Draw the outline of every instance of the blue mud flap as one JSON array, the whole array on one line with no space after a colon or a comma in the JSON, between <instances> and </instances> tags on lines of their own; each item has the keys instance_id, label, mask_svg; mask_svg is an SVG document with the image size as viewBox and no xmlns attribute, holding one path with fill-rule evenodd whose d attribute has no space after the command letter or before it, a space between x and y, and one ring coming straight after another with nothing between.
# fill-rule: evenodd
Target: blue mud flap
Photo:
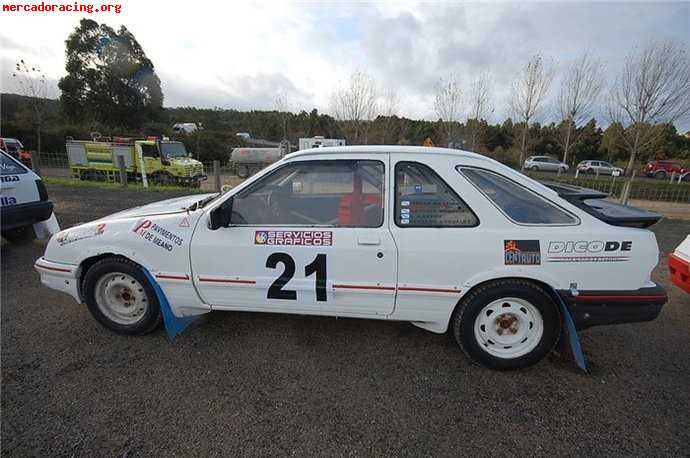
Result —
<instances>
[{"instance_id":1,"label":"blue mud flap","mask_svg":"<svg viewBox=\"0 0 690 458\"><path fill-rule=\"evenodd\" d=\"M166 331L170 340L174 341L175 337L182 332L193 322L198 318L198 316L182 317L176 317L173 312L167 299L162 289L148 270L142 267L142 269L155 292L159 303Z\"/></svg>"},{"instance_id":2,"label":"blue mud flap","mask_svg":"<svg viewBox=\"0 0 690 458\"><path fill-rule=\"evenodd\" d=\"M560 348L563 353L567 352L580 370L587 374L589 373L586 360L582 350L581 343L570 312L569 309L561 297L557 294L555 294L560 305L563 318L564 327L563 330L563 338L561 339Z\"/></svg>"}]
</instances>

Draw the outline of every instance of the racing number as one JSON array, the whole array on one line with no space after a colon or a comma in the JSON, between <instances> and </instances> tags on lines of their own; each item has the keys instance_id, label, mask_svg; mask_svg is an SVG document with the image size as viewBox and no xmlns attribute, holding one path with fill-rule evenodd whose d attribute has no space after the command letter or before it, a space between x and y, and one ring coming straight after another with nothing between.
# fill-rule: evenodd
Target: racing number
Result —
<instances>
[{"instance_id":1,"label":"racing number","mask_svg":"<svg viewBox=\"0 0 690 458\"><path fill-rule=\"evenodd\" d=\"M278 263L284 264L284 271L271 285L268 290L267 295L267 299L297 300L297 292L294 290L287 290L282 288L293 278L295 271L295 261L290 255L286 253L279 252L271 254L267 259L265 267L273 269L277 268ZM317 254L316 258L304 268L306 277L316 274L315 288L317 301L327 301L327 294L326 287L327 281L326 258L326 254Z\"/></svg>"}]
</instances>

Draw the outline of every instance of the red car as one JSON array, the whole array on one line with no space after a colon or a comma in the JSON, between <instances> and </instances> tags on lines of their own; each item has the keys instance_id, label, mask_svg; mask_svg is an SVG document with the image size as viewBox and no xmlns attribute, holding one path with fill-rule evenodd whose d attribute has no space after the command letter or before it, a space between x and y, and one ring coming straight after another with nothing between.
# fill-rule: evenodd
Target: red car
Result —
<instances>
[{"instance_id":1,"label":"red car","mask_svg":"<svg viewBox=\"0 0 690 458\"><path fill-rule=\"evenodd\" d=\"M642 168L642 173L649 177L652 177L662 179L669 177L675 172L676 177L685 175L689 173L690 169L682 167L679 162L670 160L651 160Z\"/></svg>"},{"instance_id":2,"label":"red car","mask_svg":"<svg viewBox=\"0 0 690 458\"><path fill-rule=\"evenodd\" d=\"M22 163L27 167L32 169L32 165L31 152L24 150L23 146L19 140L11 138L0 138L0 149L8 153L9 155L18 160Z\"/></svg>"}]
</instances>

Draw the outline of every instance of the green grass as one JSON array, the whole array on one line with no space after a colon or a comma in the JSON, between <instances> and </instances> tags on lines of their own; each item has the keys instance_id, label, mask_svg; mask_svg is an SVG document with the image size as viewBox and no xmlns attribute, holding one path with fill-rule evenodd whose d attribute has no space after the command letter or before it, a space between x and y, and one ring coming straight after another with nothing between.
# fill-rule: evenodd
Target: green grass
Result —
<instances>
[{"instance_id":1,"label":"green grass","mask_svg":"<svg viewBox=\"0 0 690 458\"><path fill-rule=\"evenodd\" d=\"M101 181L91 181L62 177L43 177L42 180L48 185L64 186L84 188L94 188L111 190L115 191L132 190L149 192L176 191L185 192L189 194L202 193L207 193L210 191L198 188L175 186L162 186L150 184L148 188L144 188L142 184L129 182L126 188L117 183Z\"/></svg>"}]
</instances>

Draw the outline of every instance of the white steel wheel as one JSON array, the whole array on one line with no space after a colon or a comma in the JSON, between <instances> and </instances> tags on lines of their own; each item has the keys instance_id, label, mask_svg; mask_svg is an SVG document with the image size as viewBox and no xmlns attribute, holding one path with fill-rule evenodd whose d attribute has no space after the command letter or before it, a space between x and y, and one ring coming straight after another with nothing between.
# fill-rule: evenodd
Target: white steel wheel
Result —
<instances>
[{"instance_id":1,"label":"white steel wheel","mask_svg":"<svg viewBox=\"0 0 690 458\"><path fill-rule=\"evenodd\" d=\"M136 279L127 273L119 272L110 272L103 275L97 280L94 290L95 302L101 312L109 319L118 324L127 326L137 323L145 316L149 306L149 300L142 284Z\"/></svg>"},{"instance_id":2,"label":"white steel wheel","mask_svg":"<svg viewBox=\"0 0 690 458\"><path fill-rule=\"evenodd\" d=\"M475 318L474 329L475 337L482 346L484 351L495 357L511 359L518 358L534 350L541 340L544 329L544 323L541 314L538 309L529 302L523 299L514 297L506 297L494 301L486 305Z\"/></svg>"}]
</instances>

